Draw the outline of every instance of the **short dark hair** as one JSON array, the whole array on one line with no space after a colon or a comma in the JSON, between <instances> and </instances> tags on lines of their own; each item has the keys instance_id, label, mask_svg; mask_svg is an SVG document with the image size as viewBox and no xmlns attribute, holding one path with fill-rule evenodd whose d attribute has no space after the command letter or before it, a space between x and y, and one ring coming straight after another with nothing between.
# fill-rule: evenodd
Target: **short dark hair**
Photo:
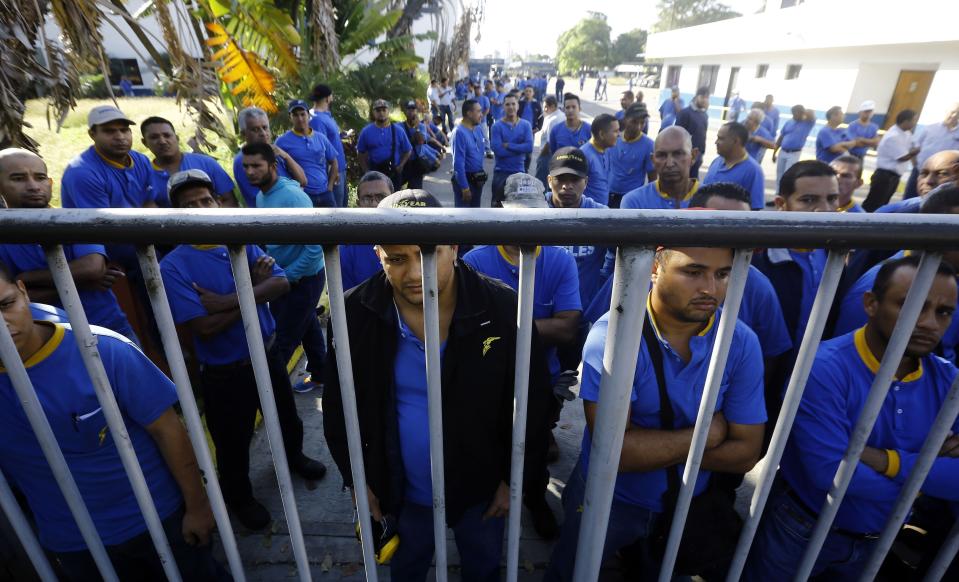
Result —
<instances>
[{"instance_id":1,"label":"short dark hair","mask_svg":"<svg viewBox=\"0 0 959 582\"><path fill-rule=\"evenodd\" d=\"M841 155L832 161L832 163L842 163L854 165L858 168L857 173L857 177L861 179L863 171L863 160L860 158L854 155L846 153Z\"/></svg>"},{"instance_id":2,"label":"short dark hair","mask_svg":"<svg viewBox=\"0 0 959 582\"><path fill-rule=\"evenodd\" d=\"M372 170L365 173L359 180L358 184L380 181L384 181L387 185L391 194L394 193L395 189L391 178L388 176L378 171Z\"/></svg>"},{"instance_id":3,"label":"short dark hair","mask_svg":"<svg viewBox=\"0 0 959 582\"><path fill-rule=\"evenodd\" d=\"M876 275L871 292L875 295L877 299L882 300L889 289L892 277L899 268L907 266L914 268L918 268L922 256L917 254L888 260L883 264ZM937 269L936 276L945 276L954 278L957 275L955 269L947 262L941 261Z\"/></svg>"},{"instance_id":4,"label":"short dark hair","mask_svg":"<svg viewBox=\"0 0 959 582\"><path fill-rule=\"evenodd\" d=\"M258 155L264 158L264 159L268 164L272 165L276 163L276 155L271 145L264 143L256 143L254 144L247 144L242 147L241 151L244 156L249 156Z\"/></svg>"},{"instance_id":5,"label":"short dark hair","mask_svg":"<svg viewBox=\"0 0 959 582\"><path fill-rule=\"evenodd\" d=\"M544 104L547 105L554 106L558 106L558 103L554 95L549 95L544 98Z\"/></svg>"},{"instance_id":6,"label":"short dark hair","mask_svg":"<svg viewBox=\"0 0 959 582\"><path fill-rule=\"evenodd\" d=\"M911 120L916 117L916 112L910 109L904 109L897 114L895 123L898 125L907 121Z\"/></svg>"},{"instance_id":7,"label":"short dark hair","mask_svg":"<svg viewBox=\"0 0 959 582\"><path fill-rule=\"evenodd\" d=\"M150 116L140 123L140 127L141 131L141 135L145 136L149 126L159 124L164 124L169 125L175 134L176 132L175 128L172 122L163 117L155 116Z\"/></svg>"},{"instance_id":8,"label":"short dark hair","mask_svg":"<svg viewBox=\"0 0 959 582\"><path fill-rule=\"evenodd\" d=\"M841 113L843 109L839 106L834 106L829 108L826 112L826 119L827 119L836 113Z\"/></svg>"},{"instance_id":9,"label":"short dark hair","mask_svg":"<svg viewBox=\"0 0 959 582\"><path fill-rule=\"evenodd\" d=\"M505 95L504 99L503 97L504 104L506 99L514 99L518 100L518 96L516 91L512 91Z\"/></svg>"},{"instance_id":10,"label":"short dark hair","mask_svg":"<svg viewBox=\"0 0 959 582\"><path fill-rule=\"evenodd\" d=\"M715 197L719 197L738 202L742 202L750 206L752 202L750 193L740 185L732 182L716 182L707 185L701 186L689 200L689 207L698 208L709 208L708 203L711 198Z\"/></svg>"},{"instance_id":11,"label":"short dark hair","mask_svg":"<svg viewBox=\"0 0 959 582\"><path fill-rule=\"evenodd\" d=\"M596 139L601 133L609 130L613 123L619 121L612 115L603 113L595 117L591 125L591 135Z\"/></svg>"},{"instance_id":12,"label":"short dark hair","mask_svg":"<svg viewBox=\"0 0 959 582\"><path fill-rule=\"evenodd\" d=\"M743 124L736 122L729 122L723 125L727 128L727 132L737 139L744 147L749 141L749 132Z\"/></svg>"},{"instance_id":13,"label":"short dark hair","mask_svg":"<svg viewBox=\"0 0 959 582\"><path fill-rule=\"evenodd\" d=\"M580 105L581 105L580 99L577 94L569 93L565 93L563 96L563 101L564 103L569 100L575 100L579 106Z\"/></svg>"},{"instance_id":14,"label":"short dark hair","mask_svg":"<svg viewBox=\"0 0 959 582\"><path fill-rule=\"evenodd\" d=\"M825 177L823 176L835 177L835 172L827 163L817 160L803 160L790 167L783 175L778 186L778 194L784 198L786 198L795 193L797 180L806 177Z\"/></svg>"},{"instance_id":15,"label":"short dark hair","mask_svg":"<svg viewBox=\"0 0 959 582\"><path fill-rule=\"evenodd\" d=\"M921 204L919 212L925 214L947 214L959 206L959 185L951 182L947 182L940 185L927 194L926 198Z\"/></svg>"},{"instance_id":16,"label":"short dark hair","mask_svg":"<svg viewBox=\"0 0 959 582\"><path fill-rule=\"evenodd\" d=\"M695 95L698 96L710 96L711 91L710 90L708 86L703 86L698 88Z\"/></svg>"},{"instance_id":17,"label":"short dark hair","mask_svg":"<svg viewBox=\"0 0 959 582\"><path fill-rule=\"evenodd\" d=\"M324 84L318 84L313 87L311 94L311 100L314 102L318 102L332 95L332 89L328 85Z\"/></svg>"},{"instance_id":18,"label":"short dark hair","mask_svg":"<svg viewBox=\"0 0 959 582\"><path fill-rule=\"evenodd\" d=\"M15 283L14 277L8 265L1 260L0 261L0 280L11 284Z\"/></svg>"},{"instance_id":19,"label":"short dark hair","mask_svg":"<svg viewBox=\"0 0 959 582\"><path fill-rule=\"evenodd\" d=\"M794 116L805 111L805 107L801 104L797 104L793 106L792 105L791 112Z\"/></svg>"},{"instance_id":20,"label":"short dark hair","mask_svg":"<svg viewBox=\"0 0 959 582\"><path fill-rule=\"evenodd\" d=\"M474 105L479 105L479 101L475 99L466 99L463 103L461 107L461 114L465 117L467 113L471 110Z\"/></svg>"}]
</instances>

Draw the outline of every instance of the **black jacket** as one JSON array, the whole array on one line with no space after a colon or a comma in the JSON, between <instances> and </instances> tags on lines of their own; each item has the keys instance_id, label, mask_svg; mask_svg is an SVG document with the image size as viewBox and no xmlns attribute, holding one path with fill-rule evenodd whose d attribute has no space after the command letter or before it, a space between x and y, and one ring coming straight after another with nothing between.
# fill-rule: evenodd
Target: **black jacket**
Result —
<instances>
[{"instance_id":1,"label":"black jacket","mask_svg":"<svg viewBox=\"0 0 959 582\"><path fill-rule=\"evenodd\" d=\"M533 131L534 133L539 131L542 127L543 123L543 113L541 104L537 100L528 101L524 100L519 101L518 115L521 117L526 107L532 107Z\"/></svg>"},{"instance_id":2,"label":"black jacket","mask_svg":"<svg viewBox=\"0 0 959 582\"><path fill-rule=\"evenodd\" d=\"M461 262L456 268L457 301L442 362L442 389L447 523L454 525L469 507L491 501L501 480L509 484L511 451L517 296L511 288L479 274ZM400 452L392 364L397 351L397 321L391 286L382 272L347 293L345 298L358 414L367 481L385 513L396 513L404 498L404 476ZM528 410L527 457L545 455L552 397L548 368L534 328ZM327 444L347 487L353 485L335 354L336 341L331 332L323 400L324 428Z\"/></svg>"}]
</instances>

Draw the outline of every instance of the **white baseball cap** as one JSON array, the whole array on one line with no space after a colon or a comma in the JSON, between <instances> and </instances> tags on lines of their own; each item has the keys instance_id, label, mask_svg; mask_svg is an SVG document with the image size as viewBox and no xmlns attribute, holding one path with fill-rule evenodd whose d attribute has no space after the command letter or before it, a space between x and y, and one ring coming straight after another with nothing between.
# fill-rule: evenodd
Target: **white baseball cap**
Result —
<instances>
[{"instance_id":1,"label":"white baseball cap","mask_svg":"<svg viewBox=\"0 0 959 582\"><path fill-rule=\"evenodd\" d=\"M858 110L859 112L866 111L874 111L876 107L875 101L871 100L866 100L861 103Z\"/></svg>"},{"instance_id":2,"label":"white baseball cap","mask_svg":"<svg viewBox=\"0 0 959 582\"><path fill-rule=\"evenodd\" d=\"M110 105L101 105L91 109L88 115L88 127L92 128L96 125L104 124L115 121L123 121L131 125L135 125L137 123L130 119L121 111L117 107Z\"/></svg>"}]
</instances>

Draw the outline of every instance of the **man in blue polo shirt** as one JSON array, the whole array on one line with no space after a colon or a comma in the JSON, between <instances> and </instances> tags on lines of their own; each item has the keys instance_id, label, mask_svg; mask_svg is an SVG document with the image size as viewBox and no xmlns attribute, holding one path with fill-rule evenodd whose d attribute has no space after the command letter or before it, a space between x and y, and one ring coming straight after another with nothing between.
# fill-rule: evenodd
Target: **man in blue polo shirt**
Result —
<instances>
[{"instance_id":1,"label":"man in blue polo shirt","mask_svg":"<svg viewBox=\"0 0 959 582\"><path fill-rule=\"evenodd\" d=\"M873 288L863 297L868 320L864 328L820 344L780 467L780 473L747 563L744 580L756 581L786 579L794 574L852 435L853 421L861 414L904 301L918 270L918 255L890 261L878 272ZM918 454L956 376L956 367L931 353L954 317L957 300L955 272L947 263L940 265L894 378L831 529L816 560L812 575L830 579L853 579L860 574L918 458ZM949 436L921 487L923 494L951 501L959 501L959 439ZM952 430L959 431L959 421Z\"/></svg>"},{"instance_id":2,"label":"man in blue polo shirt","mask_svg":"<svg viewBox=\"0 0 959 582\"><path fill-rule=\"evenodd\" d=\"M486 175L483 165L483 157L484 145L477 131L483 121L483 112L479 103L473 99L467 99L462 106L462 120L456 127L451 138L452 146L453 175L452 179L455 207L480 207L483 188L486 181Z\"/></svg>"},{"instance_id":3,"label":"man in blue polo shirt","mask_svg":"<svg viewBox=\"0 0 959 582\"><path fill-rule=\"evenodd\" d=\"M826 113L827 124L819 130L816 140L816 159L825 163L829 163L837 157L845 153L860 144L857 139L849 137L844 130L839 127L843 120L843 112L840 106L833 106Z\"/></svg>"},{"instance_id":4,"label":"man in blue polo shirt","mask_svg":"<svg viewBox=\"0 0 959 582\"><path fill-rule=\"evenodd\" d=\"M214 182L214 186L220 205L224 207L234 207L238 205L234 190L235 186L229 175L214 158L201 154L181 151L178 137L171 121L160 117L155 116L145 119L140 125L143 145L153 153L151 183L158 207L169 207L170 203L167 197L167 183L171 175L177 172L190 169L203 170Z\"/></svg>"},{"instance_id":5,"label":"man in blue polo shirt","mask_svg":"<svg viewBox=\"0 0 959 582\"><path fill-rule=\"evenodd\" d=\"M748 130L741 124L734 122L724 124L719 130L715 143L719 156L712 162L703 181L704 185L717 182L729 182L737 184L749 191L751 196L751 209L760 211L765 205L765 186L763 172L758 162L746 153L745 146L748 139Z\"/></svg>"},{"instance_id":6,"label":"man in blue polo shirt","mask_svg":"<svg viewBox=\"0 0 959 582\"><path fill-rule=\"evenodd\" d=\"M3 319L76 485L120 580L144 580L162 576L162 565L155 551L142 514L80 352L76 336L68 326L33 319L27 292L22 283L15 283L5 266L0 262L0 297ZM173 384L130 342L107 330L93 328L94 340L124 423L145 480L181 574L185 581L232 580L212 558L211 543L215 523L190 441L174 407L178 399ZM68 582L100 580L99 572L37 440L5 367L0 370L0 424L4 430L0 445L0 470L26 498L39 532L39 541Z\"/></svg>"},{"instance_id":7,"label":"man in blue polo shirt","mask_svg":"<svg viewBox=\"0 0 959 582\"><path fill-rule=\"evenodd\" d=\"M504 190L507 178L513 174L524 172L526 157L532 152L533 144L533 133L532 126L525 120L518 117L519 102L515 95L505 95L504 100L504 106L505 116L494 123L491 129L491 143L495 158L495 162L492 186L492 207L501 207L505 195Z\"/></svg>"},{"instance_id":8,"label":"man in blue polo shirt","mask_svg":"<svg viewBox=\"0 0 959 582\"><path fill-rule=\"evenodd\" d=\"M528 87L524 90L522 99L519 102L519 117L529 122L535 134L541 129L543 121L543 113L542 106L536 97L535 92L532 87Z\"/></svg>"},{"instance_id":9,"label":"man in blue polo shirt","mask_svg":"<svg viewBox=\"0 0 959 582\"><path fill-rule=\"evenodd\" d=\"M137 342L137 338L111 289L115 280L124 276L122 269L110 265L104 246L95 244L64 244L64 251L89 323L107 328ZM52 182L47 173L46 163L39 156L26 150L11 148L0 151L0 197L9 208L48 209L52 193ZM13 276L24 283L35 301L57 306L61 304L42 246L38 244L2 244L0 248L0 259L6 263Z\"/></svg>"},{"instance_id":10,"label":"man in blue polo shirt","mask_svg":"<svg viewBox=\"0 0 959 582\"><path fill-rule=\"evenodd\" d=\"M503 85L502 81L497 81L494 89L494 83L488 80L486 84L485 95L490 99L490 106L486 121L490 131L494 122L502 118L504 114L503 99L508 94L503 91Z\"/></svg>"},{"instance_id":11,"label":"man in blue polo shirt","mask_svg":"<svg viewBox=\"0 0 959 582\"><path fill-rule=\"evenodd\" d=\"M592 138L590 142L580 147L589 162L589 177L584 195L605 206L609 200L609 180L611 172L611 150L619 138L619 123L614 116L607 114L601 114L594 118L591 128Z\"/></svg>"},{"instance_id":12,"label":"man in blue polo shirt","mask_svg":"<svg viewBox=\"0 0 959 582\"><path fill-rule=\"evenodd\" d=\"M680 96L680 92L678 86L673 86L670 90L670 96L660 106L659 110L661 122L660 131L675 124L676 116L684 107L684 101Z\"/></svg>"},{"instance_id":13,"label":"man in blue polo shirt","mask_svg":"<svg viewBox=\"0 0 959 582\"><path fill-rule=\"evenodd\" d=\"M874 101L870 100L865 100L859 107L857 119L848 124L846 130L846 136L850 139L856 139L858 144L854 147L849 149L849 153L863 159L869 148L874 148L878 146L881 138L878 136L879 126L875 123L871 121L876 105Z\"/></svg>"},{"instance_id":14,"label":"man in blue polo shirt","mask_svg":"<svg viewBox=\"0 0 959 582\"><path fill-rule=\"evenodd\" d=\"M604 560L622 547L636 543L649 546L653 532L650 527L667 510L662 501L667 489L667 471L681 471L688 454L717 328L715 321L726 292L733 256L731 249L676 248L657 251L647 309L649 330L656 339L655 346L644 340L638 356L629 413L603 552ZM710 472L747 473L759 459L766 416L763 400L763 371L761 350L756 336L745 324L738 322L735 328L696 488L697 495L709 486ZM580 389L587 425L579 461L568 481L563 497L566 518L544 580L571 580L582 514L578 509L583 503L591 450L591 438L599 394L609 317L604 315L590 331L583 353L583 375ZM675 418L673 427L661 426L660 389L668 393ZM666 386L659 387L650 350L660 351ZM643 573L655 576L659 565L646 562Z\"/></svg>"},{"instance_id":15,"label":"man in blue polo shirt","mask_svg":"<svg viewBox=\"0 0 959 582\"><path fill-rule=\"evenodd\" d=\"M309 105L303 100L294 100L289 103L288 112L293 127L276 140L277 145L285 151L302 167L307 178L307 183L304 190L310 198L314 207L336 207L336 201L332 191L339 175L337 154L324 132L315 131L310 125Z\"/></svg>"},{"instance_id":16,"label":"man in blue polo shirt","mask_svg":"<svg viewBox=\"0 0 959 582\"><path fill-rule=\"evenodd\" d=\"M747 131L749 139L745 145L746 151L751 158L761 163L767 150L775 148L775 134L769 131L764 127L763 122L765 115L760 109L751 109L747 114L743 124Z\"/></svg>"},{"instance_id":17,"label":"man in blue polo shirt","mask_svg":"<svg viewBox=\"0 0 959 582\"><path fill-rule=\"evenodd\" d=\"M298 392L307 392L320 385L325 362L326 346L316 314L316 309L325 284L325 264L321 245L285 245L267 244L265 249L283 268L290 283L291 291L270 305L271 311L276 321L276 348L279 359L285 363L289 361L298 345L302 344L308 360L306 369L311 375L293 388ZM276 159L271 148L265 144L245 145L242 151L244 170L250 182L259 186L261 191L257 196L257 208L312 208L312 203L303 190L292 180L278 176L276 169Z\"/></svg>"},{"instance_id":18,"label":"man in blue polo shirt","mask_svg":"<svg viewBox=\"0 0 959 582\"><path fill-rule=\"evenodd\" d=\"M265 143L273 148L277 161L277 172L279 176L292 179L299 183L301 187L307 185L307 179L303 170L295 160L286 152L271 142L273 138L269 118L265 111L257 107L248 107L241 110L238 115L238 126L246 145ZM239 151L234 158L233 167L234 179L241 192L245 206L249 208L255 208L259 188L247 179L243 166L243 154Z\"/></svg>"},{"instance_id":19,"label":"man in blue polo shirt","mask_svg":"<svg viewBox=\"0 0 959 582\"><path fill-rule=\"evenodd\" d=\"M769 119L770 133L775 136L779 128L780 113L778 109L774 104L774 96L771 94L766 94L762 109L765 115L765 117Z\"/></svg>"},{"instance_id":20,"label":"man in blue polo shirt","mask_svg":"<svg viewBox=\"0 0 959 582\"><path fill-rule=\"evenodd\" d=\"M610 152L609 208L619 208L624 195L643 186L649 181L655 181L657 177L653 162L654 141L644 133L643 128L649 118L645 104L640 102L632 104L624 113L621 126L622 132L615 145Z\"/></svg>"},{"instance_id":21,"label":"man in blue polo shirt","mask_svg":"<svg viewBox=\"0 0 959 582\"><path fill-rule=\"evenodd\" d=\"M588 142L591 136L591 124L580 119L581 107L579 97L568 92L564 97L565 122L555 124L550 131L548 138L548 152L555 152L564 147L581 147Z\"/></svg>"},{"instance_id":22,"label":"man in blue polo shirt","mask_svg":"<svg viewBox=\"0 0 959 582\"><path fill-rule=\"evenodd\" d=\"M179 324L186 324L192 333L196 355L201 365L201 384L206 420L216 451L218 473L225 501L243 525L254 530L264 529L271 522L268 510L254 498L249 475L249 448L260 403L239 306L229 254L223 245L179 245L161 261L161 271L174 319ZM275 404L291 469L308 480L321 479L326 471L322 464L303 455L303 425L297 413L285 361L278 356L276 344L269 346L276 326L267 304L288 292L290 286L282 269L256 245L247 245L246 249L261 332L268 348L266 353ZM171 176L169 195L173 207L197 210L219 208L212 194L212 181L200 170L191 170Z\"/></svg>"},{"instance_id":23,"label":"man in blue polo shirt","mask_svg":"<svg viewBox=\"0 0 959 582\"><path fill-rule=\"evenodd\" d=\"M376 170L390 177L395 184L401 183L402 176L405 166L412 154L412 145L403 129L394 125L389 116L390 104L385 100L379 99L373 102L373 122L364 127L359 136L357 142L358 160L362 171Z\"/></svg>"},{"instance_id":24,"label":"man in blue polo shirt","mask_svg":"<svg viewBox=\"0 0 959 582\"><path fill-rule=\"evenodd\" d=\"M324 134L332 145L337 156L337 167L339 176L332 188L337 207L347 207L347 164L339 126L333 117L330 108L333 101L333 93L331 88L324 84L317 84L313 89L311 96L313 107L311 113L310 126L315 130Z\"/></svg>"},{"instance_id":25,"label":"man in blue polo shirt","mask_svg":"<svg viewBox=\"0 0 959 582\"><path fill-rule=\"evenodd\" d=\"M814 126L816 120L814 111L805 109L802 105L793 105L792 110L792 118L784 124L776 142L776 146L773 151L772 160L777 163L777 185L787 169L800 160L802 152L809 134Z\"/></svg>"},{"instance_id":26,"label":"man in blue polo shirt","mask_svg":"<svg viewBox=\"0 0 959 582\"><path fill-rule=\"evenodd\" d=\"M733 93L733 97L730 103L727 119L728 121L737 122L739 121L739 117L746 106L745 100L741 97L739 92L737 91Z\"/></svg>"},{"instance_id":27,"label":"man in blue polo shirt","mask_svg":"<svg viewBox=\"0 0 959 582\"><path fill-rule=\"evenodd\" d=\"M710 92L708 87L700 87L697 91L691 104L677 113L676 118L676 125L687 130L691 137L693 147L698 148L699 154L693 160L690 170L690 177L698 179L699 175L699 169L702 164L706 146L706 136L708 128L708 113Z\"/></svg>"},{"instance_id":28,"label":"man in blue polo shirt","mask_svg":"<svg viewBox=\"0 0 959 582\"><path fill-rule=\"evenodd\" d=\"M830 165L836 173L839 189L838 212L863 213L866 211L852 198L854 193L863 183L862 176L863 160L850 154L845 154L833 160Z\"/></svg>"},{"instance_id":29,"label":"man in blue polo shirt","mask_svg":"<svg viewBox=\"0 0 959 582\"><path fill-rule=\"evenodd\" d=\"M340 262L344 291L355 287L381 271L382 266L372 244L339 245ZM394 186L388 177L379 172L371 171L362 176L358 184L357 193L357 208L376 208L381 201L394 192Z\"/></svg>"},{"instance_id":30,"label":"man in blue polo shirt","mask_svg":"<svg viewBox=\"0 0 959 582\"><path fill-rule=\"evenodd\" d=\"M628 193L622 198L621 209L677 209L687 207L691 197L699 186L698 180L692 178L690 169L693 159L699 155L699 150L692 145L691 136L683 127L672 126L660 132L655 139L652 161L658 179Z\"/></svg>"}]
</instances>

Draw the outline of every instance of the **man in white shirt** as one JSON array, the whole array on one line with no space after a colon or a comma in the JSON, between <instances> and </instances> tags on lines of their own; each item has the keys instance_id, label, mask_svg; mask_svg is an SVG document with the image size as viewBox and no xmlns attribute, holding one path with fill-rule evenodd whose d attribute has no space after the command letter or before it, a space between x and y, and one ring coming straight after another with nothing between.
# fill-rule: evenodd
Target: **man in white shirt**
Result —
<instances>
[{"instance_id":1,"label":"man in white shirt","mask_svg":"<svg viewBox=\"0 0 959 582\"><path fill-rule=\"evenodd\" d=\"M915 143L920 149L915 165L906 187L904 198L916 197L917 191L918 171L933 154L948 150L959 150L959 102L953 104L942 122L926 126L923 132L916 138Z\"/></svg>"},{"instance_id":2,"label":"man in white shirt","mask_svg":"<svg viewBox=\"0 0 959 582\"><path fill-rule=\"evenodd\" d=\"M550 132L556 123L560 123L565 120L565 116L563 112L558 109L558 101L554 96L550 95L544 98L543 113L543 123L539 135L538 144L540 148L540 153L537 159L535 175L545 186L547 177L549 161L552 154L549 150L548 140Z\"/></svg>"},{"instance_id":3,"label":"man in white shirt","mask_svg":"<svg viewBox=\"0 0 959 582\"><path fill-rule=\"evenodd\" d=\"M439 87L436 79L430 79L430 85L427 91L427 99L430 105L431 112L435 118L435 116L439 115L440 97Z\"/></svg>"},{"instance_id":4,"label":"man in white shirt","mask_svg":"<svg viewBox=\"0 0 959 582\"><path fill-rule=\"evenodd\" d=\"M872 175L869 192L862 205L863 209L871 213L881 206L887 204L899 185L900 177L910 170L911 161L919 154L919 147L912 145L912 131L916 123L916 112L907 109L900 112L896 118L896 124L888 129L877 147L877 168Z\"/></svg>"},{"instance_id":5,"label":"man in white shirt","mask_svg":"<svg viewBox=\"0 0 959 582\"><path fill-rule=\"evenodd\" d=\"M443 117L443 128L445 132L451 132L454 127L454 123L453 110L455 98L455 93L454 88L450 86L448 78L442 78L441 85L438 89L438 98L440 115Z\"/></svg>"}]
</instances>

